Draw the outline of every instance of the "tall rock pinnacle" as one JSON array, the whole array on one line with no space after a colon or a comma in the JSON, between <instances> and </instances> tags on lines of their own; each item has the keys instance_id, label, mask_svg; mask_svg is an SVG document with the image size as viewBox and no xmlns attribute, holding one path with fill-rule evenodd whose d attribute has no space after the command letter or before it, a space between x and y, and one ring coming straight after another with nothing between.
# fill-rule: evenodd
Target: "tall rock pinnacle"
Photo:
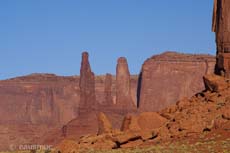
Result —
<instances>
[{"instance_id":1,"label":"tall rock pinnacle","mask_svg":"<svg viewBox=\"0 0 230 153\"><path fill-rule=\"evenodd\" d=\"M83 112L88 112L96 109L96 104L95 87L95 79L94 74L91 70L91 69L88 58L89 56L87 52L83 52L82 54L82 58L80 74L80 80L79 84L80 88L80 109L80 113Z\"/></svg>"},{"instance_id":2,"label":"tall rock pinnacle","mask_svg":"<svg viewBox=\"0 0 230 153\"><path fill-rule=\"evenodd\" d=\"M117 62L116 73L116 105L122 107L122 109L124 113L128 110L132 109L135 107L133 101L131 97L131 91L130 74L126 58L122 57L120 57Z\"/></svg>"}]
</instances>

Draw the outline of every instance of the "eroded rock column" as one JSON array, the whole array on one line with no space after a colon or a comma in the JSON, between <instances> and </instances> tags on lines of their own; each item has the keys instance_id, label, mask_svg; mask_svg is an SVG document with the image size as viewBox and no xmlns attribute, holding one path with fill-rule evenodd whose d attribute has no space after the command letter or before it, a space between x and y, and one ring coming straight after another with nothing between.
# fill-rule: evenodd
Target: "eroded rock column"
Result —
<instances>
[{"instance_id":1,"label":"eroded rock column","mask_svg":"<svg viewBox=\"0 0 230 153\"><path fill-rule=\"evenodd\" d=\"M123 113L127 113L130 110L135 108L134 103L131 97L131 89L130 78L130 74L126 58L122 57L120 57L117 62L116 73L116 105L121 108Z\"/></svg>"},{"instance_id":2,"label":"eroded rock column","mask_svg":"<svg viewBox=\"0 0 230 153\"><path fill-rule=\"evenodd\" d=\"M80 74L80 80L79 84L80 88L80 104L79 108L80 108L79 112L81 113L86 112L90 112L96 109L96 104L95 87L95 79L94 74L91 70L90 64L88 58L89 56L87 52L83 52L82 54L82 58Z\"/></svg>"}]
</instances>

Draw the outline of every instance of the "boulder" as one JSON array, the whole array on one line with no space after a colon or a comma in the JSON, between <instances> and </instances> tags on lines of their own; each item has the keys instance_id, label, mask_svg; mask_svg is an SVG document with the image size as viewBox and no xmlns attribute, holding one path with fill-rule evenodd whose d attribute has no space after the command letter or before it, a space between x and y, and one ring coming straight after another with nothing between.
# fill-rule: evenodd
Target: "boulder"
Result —
<instances>
[{"instance_id":1,"label":"boulder","mask_svg":"<svg viewBox=\"0 0 230 153\"><path fill-rule=\"evenodd\" d=\"M229 87L229 83L226 82L225 78L214 74L210 74L212 75L206 75L203 77L206 90L208 90L214 92L218 92L222 90L227 89Z\"/></svg>"},{"instance_id":2,"label":"boulder","mask_svg":"<svg viewBox=\"0 0 230 153\"><path fill-rule=\"evenodd\" d=\"M138 125L140 126L141 130L150 130L157 129L164 125L167 121L168 120L157 113L155 112L143 112L145 113L141 113L138 117Z\"/></svg>"},{"instance_id":3,"label":"boulder","mask_svg":"<svg viewBox=\"0 0 230 153\"><path fill-rule=\"evenodd\" d=\"M122 121L121 131L140 131L141 129L138 123L138 117L137 117L133 115L126 115L124 118L123 123Z\"/></svg>"},{"instance_id":4,"label":"boulder","mask_svg":"<svg viewBox=\"0 0 230 153\"><path fill-rule=\"evenodd\" d=\"M223 110L223 111L222 115L223 119L230 120L230 107L225 107Z\"/></svg>"},{"instance_id":5,"label":"boulder","mask_svg":"<svg viewBox=\"0 0 230 153\"><path fill-rule=\"evenodd\" d=\"M144 112L139 115L135 116L133 115L129 115L125 116L125 117L122 124L121 131L147 131L160 128L162 126L167 122L167 119L158 114L159 113L153 112Z\"/></svg>"}]
</instances>

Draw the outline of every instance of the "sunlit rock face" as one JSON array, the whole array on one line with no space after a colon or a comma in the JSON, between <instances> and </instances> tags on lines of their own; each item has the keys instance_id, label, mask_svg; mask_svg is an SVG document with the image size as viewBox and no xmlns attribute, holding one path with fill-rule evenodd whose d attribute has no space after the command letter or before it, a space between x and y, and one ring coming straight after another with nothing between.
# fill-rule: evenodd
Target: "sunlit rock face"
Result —
<instances>
[{"instance_id":1,"label":"sunlit rock face","mask_svg":"<svg viewBox=\"0 0 230 153\"><path fill-rule=\"evenodd\" d=\"M129 112L136 107L134 104L131 94L131 87L130 74L127 61L126 58L122 57L120 57L117 62L116 73L116 105L119 107L121 107L121 111L125 113L127 113Z\"/></svg>"},{"instance_id":2,"label":"sunlit rock face","mask_svg":"<svg viewBox=\"0 0 230 153\"><path fill-rule=\"evenodd\" d=\"M208 55L198 55L182 54L174 52L167 52L162 54L154 56L150 58L145 61L142 67L141 75L139 77L139 92L137 93L139 98L138 104L141 111L158 111L172 104L175 104L176 102L184 97L190 97L194 94L203 90L204 90L203 79L202 79L205 74L209 74L214 72L215 62L215 57Z\"/></svg>"}]
</instances>

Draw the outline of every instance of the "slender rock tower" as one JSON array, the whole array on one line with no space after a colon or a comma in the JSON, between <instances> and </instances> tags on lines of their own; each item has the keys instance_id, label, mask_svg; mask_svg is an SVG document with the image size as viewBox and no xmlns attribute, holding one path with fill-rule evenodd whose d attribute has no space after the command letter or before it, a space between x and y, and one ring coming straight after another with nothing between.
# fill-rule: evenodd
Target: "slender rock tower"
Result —
<instances>
[{"instance_id":1,"label":"slender rock tower","mask_svg":"<svg viewBox=\"0 0 230 153\"><path fill-rule=\"evenodd\" d=\"M135 107L134 103L131 97L131 87L130 78L130 74L126 58L122 57L120 57L117 62L116 73L116 105L120 108L121 108L122 113L126 113L131 111L129 110L133 110Z\"/></svg>"},{"instance_id":2,"label":"slender rock tower","mask_svg":"<svg viewBox=\"0 0 230 153\"><path fill-rule=\"evenodd\" d=\"M80 89L80 97L79 112L81 113L85 113L90 112L96 110L97 102L96 104L95 87L95 79L94 74L91 70L91 69L88 58L89 56L87 52L83 52L82 54L82 58L80 74L80 85L79 83Z\"/></svg>"},{"instance_id":3,"label":"slender rock tower","mask_svg":"<svg viewBox=\"0 0 230 153\"><path fill-rule=\"evenodd\" d=\"M217 56L216 73L219 74L226 75L224 76L229 77L230 69L230 0L214 0L213 18L212 27L212 31L216 33L216 38L217 52Z\"/></svg>"}]
</instances>

